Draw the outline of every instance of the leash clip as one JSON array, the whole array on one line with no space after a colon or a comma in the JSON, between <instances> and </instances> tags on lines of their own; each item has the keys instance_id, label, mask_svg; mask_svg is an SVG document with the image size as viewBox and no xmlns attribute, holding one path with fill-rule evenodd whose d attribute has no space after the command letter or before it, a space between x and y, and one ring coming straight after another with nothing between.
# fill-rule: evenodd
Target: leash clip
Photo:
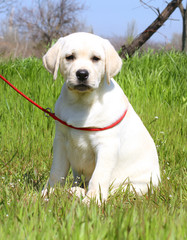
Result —
<instances>
[{"instance_id":1,"label":"leash clip","mask_svg":"<svg viewBox=\"0 0 187 240\"><path fill-rule=\"evenodd\" d=\"M47 112L44 112L45 117L50 117L49 113L52 113L52 111L51 108L46 108L45 110L47 111ZM47 113L48 112L48 113Z\"/></svg>"}]
</instances>

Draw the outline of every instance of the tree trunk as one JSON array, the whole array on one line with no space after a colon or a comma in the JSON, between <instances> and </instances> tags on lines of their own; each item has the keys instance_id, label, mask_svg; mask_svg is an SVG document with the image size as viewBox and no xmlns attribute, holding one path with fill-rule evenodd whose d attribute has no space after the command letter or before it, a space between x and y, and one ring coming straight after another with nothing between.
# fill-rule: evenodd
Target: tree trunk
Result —
<instances>
[{"instance_id":1,"label":"tree trunk","mask_svg":"<svg viewBox=\"0 0 187 240\"><path fill-rule=\"evenodd\" d=\"M179 6L180 11L182 16L183 25L182 40L182 51L186 52L187 54L187 2L186 5L186 9L184 9L183 4L182 6L182 2Z\"/></svg>"},{"instance_id":2,"label":"tree trunk","mask_svg":"<svg viewBox=\"0 0 187 240\"><path fill-rule=\"evenodd\" d=\"M185 14L184 23L184 27L183 32L184 30L183 37L183 52L184 50L187 54L187 3L186 5Z\"/></svg>"},{"instance_id":3,"label":"tree trunk","mask_svg":"<svg viewBox=\"0 0 187 240\"><path fill-rule=\"evenodd\" d=\"M172 0L166 7L158 16L156 20L143 32L136 38L134 39L130 45L126 47L125 45L122 46L122 50L120 56L125 59L127 54L129 57L133 55L135 51L139 49L156 31L160 28L169 17L180 4L181 4L182 0Z\"/></svg>"}]
</instances>

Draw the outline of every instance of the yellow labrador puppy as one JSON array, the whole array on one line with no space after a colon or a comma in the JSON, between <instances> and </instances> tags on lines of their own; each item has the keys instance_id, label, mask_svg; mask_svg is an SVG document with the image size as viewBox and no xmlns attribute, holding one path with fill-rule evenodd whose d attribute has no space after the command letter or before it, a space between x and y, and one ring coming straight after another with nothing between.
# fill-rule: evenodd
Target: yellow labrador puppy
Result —
<instances>
[{"instance_id":1,"label":"yellow labrador puppy","mask_svg":"<svg viewBox=\"0 0 187 240\"><path fill-rule=\"evenodd\" d=\"M80 183L82 174L88 187L85 197L83 201L87 202L91 198L106 200L107 198L110 184L115 189L122 184L126 185L130 183L133 190L140 194L146 193L151 182L153 186L157 186L160 179L159 163L156 148L152 138L129 102L119 85L112 79L120 70L122 65L122 61L109 41L93 34L85 33L74 33L60 39L51 47L43 58L43 62L46 69L56 77L59 68L65 81L55 107L55 115L71 126L65 126L56 120L56 133L54 141L54 157L48 183L53 188L57 183L64 184L70 167L73 169L74 181ZM71 190L80 193L84 196L84 189L75 187ZM46 189L44 189L44 194L46 193Z\"/></svg>"}]
</instances>

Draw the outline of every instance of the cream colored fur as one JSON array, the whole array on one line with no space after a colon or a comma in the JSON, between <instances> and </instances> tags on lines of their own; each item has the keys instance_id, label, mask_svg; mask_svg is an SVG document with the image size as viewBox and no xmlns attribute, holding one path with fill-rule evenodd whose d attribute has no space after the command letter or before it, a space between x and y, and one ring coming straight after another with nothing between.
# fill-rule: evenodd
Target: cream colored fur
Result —
<instances>
[{"instance_id":1,"label":"cream colored fur","mask_svg":"<svg viewBox=\"0 0 187 240\"><path fill-rule=\"evenodd\" d=\"M121 117L125 110L128 109L125 118L116 126L109 130L98 132L90 132L71 129L56 121L56 133L54 141L54 156L48 184L53 187L58 183L64 185L70 166L73 171L75 182L83 176L88 187L87 191L78 187L73 187L71 191L84 197L84 202L89 202L89 198L95 198L99 203L101 195L102 201L107 199L110 185L115 189L124 183L124 189L126 184L130 183L133 190L140 194L146 193L151 181L153 186L157 186L160 180L160 175L158 159L156 148L152 138L136 113L122 90L112 77L116 75L121 69L122 63L120 58L109 41L95 35L87 33L75 33L60 39L51 47L43 58L44 65L48 71L54 75L55 80L59 69L65 81L55 107L55 112L57 116L71 125L78 127L97 127L101 128L111 124ZM87 78L84 82L77 77L77 71L86 70L89 74ZM42 193L46 195L46 188Z\"/></svg>"}]
</instances>

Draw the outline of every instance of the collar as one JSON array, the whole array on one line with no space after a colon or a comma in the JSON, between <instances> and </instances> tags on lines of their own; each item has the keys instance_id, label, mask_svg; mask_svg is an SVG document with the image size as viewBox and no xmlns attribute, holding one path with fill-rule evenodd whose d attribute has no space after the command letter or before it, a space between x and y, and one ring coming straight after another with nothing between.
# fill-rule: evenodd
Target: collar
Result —
<instances>
[{"instance_id":1,"label":"collar","mask_svg":"<svg viewBox=\"0 0 187 240\"><path fill-rule=\"evenodd\" d=\"M128 109L126 109L121 117L116 121L110 125L106 126L107 127L100 128L84 127L76 127L68 124L64 121L58 118L54 113L48 112L49 115L54 119L58 121L64 125L70 128L83 131L91 131L93 132L98 131L102 131L110 129L114 127L120 123L124 118L126 116L127 110Z\"/></svg>"}]
</instances>

